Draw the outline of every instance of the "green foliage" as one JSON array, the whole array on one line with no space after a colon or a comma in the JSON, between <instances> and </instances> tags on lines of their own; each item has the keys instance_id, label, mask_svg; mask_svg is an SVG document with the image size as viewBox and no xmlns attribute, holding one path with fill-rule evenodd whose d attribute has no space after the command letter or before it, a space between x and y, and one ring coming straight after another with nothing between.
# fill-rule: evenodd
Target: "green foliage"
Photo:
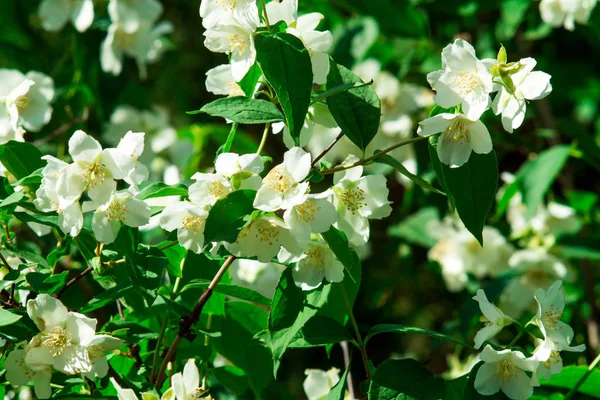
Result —
<instances>
[{"instance_id":1,"label":"green foliage","mask_svg":"<svg viewBox=\"0 0 600 400\"><path fill-rule=\"evenodd\" d=\"M18 179L26 178L40 168L44 167L44 161L41 160L42 154L39 149L29 143L25 143L13 141L10 141L0 146L0 161L11 174Z\"/></svg>"},{"instance_id":2,"label":"green foliage","mask_svg":"<svg viewBox=\"0 0 600 400\"><path fill-rule=\"evenodd\" d=\"M369 399L387 399L400 398L401 394L419 399L430 400L445 398L445 387L444 382L440 377L435 377L423 366L418 362L412 359L405 359L401 360L388 360L379 365L373 374L369 388Z\"/></svg>"},{"instance_id":3,"label":"green foliage","mask_svg":"<svg viewBox=\"0 0 600 400\"><path fill-rule=\"evenodd\" d=\"M309 106L313 77L311 59L301 40L289 34L279 32L274 34L263 33L256 36L255 43L257 54L257 60L264 74L276 93L286 118L288 128L293 139L297 143Z\"/></svg>"},{"instance_id":4,"label":"green foliage","mask_svg":"<svg viewBox=\"0 0 600 400\"><path fill-rule=\"evenodd\" d=\"M208 216L204 233L205 242L220 241L234 242L239 232L244 225L244 219L254 211L253 202L257 192L249 190L241 190L232 193L217 202L211 209Z\"/></svg>"},{"instance_id":5,"label":"green foliage","mask_svg":"<svg viewBox=\"0 0 600 400\"><path fill-rule=\"evenodd\" d=\"M225 118L234 122L245 124L260 124L285 120L284 116L274 104L264 100L251 99L239 96L240 97L230 97L216 100L204 106L198 111L187 112L191 114L206 113L210 115Z\"/></svg>"},{"instance_id":6,"label":"green foliage","mask_svg":"<svg viewBox=\"0 0 600 400\"><path fill-rule=\"evenodd\" d=\"M355 145L364 150L375 136L379 128L380 116L380 101L377 95L371 86L361 86L326 97L326 101L331 113L344 133ZM345 84L360 84L364 83L361 79L352 72L343 66L338 64L332 59L330 59L330 66L326 84L327 90L331 90Z\"/></svg>"}]
</instances>

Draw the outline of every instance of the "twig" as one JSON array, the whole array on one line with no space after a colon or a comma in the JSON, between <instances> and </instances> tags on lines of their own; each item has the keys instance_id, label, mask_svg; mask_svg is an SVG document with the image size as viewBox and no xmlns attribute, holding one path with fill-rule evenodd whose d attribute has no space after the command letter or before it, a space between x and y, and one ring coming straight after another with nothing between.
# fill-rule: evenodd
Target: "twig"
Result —
<instances>
[{"instance_id":1,"label":"twig","mask_svg":"<svg viewBox=\"0 0 600 400\"><path fill-rule=\"evenodd\" d=\"M348 370L347 379L347 385L350 397L350 398L354 399L356 398L354 388L351 371L350 370L350 355L348 343L347 341L340 342L341 349L342 347L345 368Z\"/></svg>"},{"instance_id":2,"label":"twig","mask_svg":"<svg viewBox=\"0 0 600 400\"><path fill-rule=\"evenodd\" d=\"M174 241L172 242L167 244L157 248L159 249L157 250L165 250L178 244L178 241Z\"/></svg>"},{"instance_id":3,"label":"twig","mask_svg":"<svg viewBox=\"0 0 600 400\"><path fill-rule=\"evenodd\" d=\"M589 366L587 371L586 372L579 380L576 384L568 393L565 397L565 400L571 399L577 392L589 376L594 370L600 362L600 355L599 353Z\"/></svg>"},{"instance_id":4,"label":"twig","mask_svg":"<svg viewBox=\"0 0 600 400\"><path fill-rule=\"evenodd\" d=\"M49 134L48 135L33 142L33 145L38 146L46 143L65 132L74 126L80 123L87 121L89 116L89 112L88 108L85 108L82 115L65 124L62 125L54 131Z\"/></svg>"},{"instance_id":5,"label":"twig","mask_svg":"<svg viewBox=\"0 0 600 400\"><path fill-rule=\"evenodd\" d=\"M180 326L178 333L164 358L156 378L155 387L160 388L166 377L164 374L167 366L173 357L181 341L184 337L191 341L196 336L190 333L192 326L198 319L206 302L209 300L215 288L231 264L236 258L235 256L229 256L223 264L205 291L203 292L194 308L188 317L184 317L181 319Z\"/></svg>"},{"instance_id":6,"label":"twig","mask_svg":"<svg viewBox=\"0 0 600 400\"><path fill-rule=\"evenodd\" d=\"M14 270L13 269L9 264L5 257L0 252L0 259L6 268L10 271Z\"/></svg>"},{"instance_id":7,"label":"twig","mask_svg":"<svg viewBox=\"0 0 600 400\"><path fill-rule=\"evenodd\" d=\"M354 330L359 347L361 354L362 359L365 369L367 379L371 379L370 369L369 364L368 357L366 351L366 347L363 340L352 310L352 306L351 305L344 286L340 281L339 285L346 307L348 311L349 317Z\"/></svg>"},{"instance_id":8,"label":"twig","mask_svg":"<svg viewBox=\"0 0 600 400\"><path fill-rule=\"evenodd\" d=\"M90 266L80 273L74 277L69 281L55 293L54 292L53 297L60 299L60 298L68 288L72 286L78 281L93 271L93 267L91 266Z\"/></svg>"},{"instance_id":9,"label":"twig","mask_svg":"<svg viewBox=\"0 0 600 400\"><path fill-rule=\"evenodd\" d=\"M348 165L344 165L330 169L325 170L321 171L321 174L325 175L353 168L359 166L364 165L400 147L417 142L423 140L427 139L427 137L418 137L409 139L396 144L377 153L370 157L356 161L356 162Z\"/></svg>"},{"instance_id":10,"label":"twig","mask_svg":"<svg viewBox=\"0 0 600 400\"><path fill-rule=\"evenodd\" d=\"M261 141L258 148L256 152L256 154L260 155L260 154L264 148L269 132L271 125L271 123L266 123L265 126L262 136Z\"/></svg>"},{"instance_id":11,"label":"twig","mask_svg":"<svg viewBox=\"0 0 600 400\"><path fill-rule=\"evenodd\" d=\"M119 299L117 299L116 302L117 307L119 315L121 319L121 320L125 320L124 314L123 312L122 305Z\"/></svg>"},{"instance_id":12,"label":"twig","mask_svg":"<svg viewBox=\"0 0 600 400\"><path fill-rule=\"evenodd\" d=\"M344 133L340 131L340 134L334 139L332 143L327 146L313 161L311 165L312 166L314 167L320 159L324 157L333 147L344 135Z\"/></svg>"}]
</instances>

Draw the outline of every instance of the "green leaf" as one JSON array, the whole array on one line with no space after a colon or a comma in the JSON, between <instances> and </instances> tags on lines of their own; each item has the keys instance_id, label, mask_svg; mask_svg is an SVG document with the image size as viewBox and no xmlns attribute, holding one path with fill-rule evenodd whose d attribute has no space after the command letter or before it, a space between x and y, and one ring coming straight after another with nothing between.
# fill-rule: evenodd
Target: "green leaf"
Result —
<instances>
[{"instance_id":1,"label":"green leaf","mask_svg":"<svg viewBox=\"0 0 600 400\"><path fill-rule=\"evenodd\" d=\"M336 257L345 267L345 272L351 276L354 271L360 270L361 266L360 259L354 250L349 244L342 232L332 227L328 231L321 234L321 235L328 245Z\"/></svg>"},{"instance_id":2,"label":"green leaf","mask_svg":"<svg viewBox=\"0 0 600 400\"><path fill-rule=\"evenodd\" d=\"M468 374L452 380L446 381L446 400L463 400L464 396L465 388L467 384L468 380Z\"/></svg>"},{"instance_id":3,"label":"green leaf","mask_svg":"<svg viewBox=\"0 0 600 400\"><path fill-rule=\"evenodd\" d=\"M540 380L542 386L553 387L557 388L570 389L574 388L577 383L589 368L585 366L567 366L559 374L553 375L549 381L542 378ZM577 392L583 394L596 398L600 398L600 370L594 369L581 386L579 387Z\"/></svg>"},{"instance_id":4,"label":"green leaf","mask_svg":"<svg viewBox=\"0 0 600 400\"><path fill-rule=\"evenodd\" d=\"M228 389L234 394L239 396L248 390L248 379L245 373L242 369L232 366L225 366L211 369L211 372L219 382Z\"/></svg>"},{"instance_id":5,"label":"green leaf","mask_svg":"<svg viewBox=\"0 0 600 400\"><path fill-rule=\"evenodd\" d=\"M523 196L523 202L527 209L526 218L532 218L544 200L545 195L569 158L570 148L565 145L558 145L539 153L537 157L523 165L517 173L516 176L519 188Z\"/></svg>"},{"instance_id":6,"label":"green leaf","mask_svg":"<svg viewBox=\"0 0 600 400\"><path fill-rule=\"evenodd\" d=\"M381 114L380 105L380 101L372 86L362 86L327 97L326 101L332 115L344 133L355 145L364 150L378 132ZM337 64L330 57L330 67L326 83L327 90L346 84L364 83L361 79L348 69L342 66Z\"/></svg>"},{"instance_id":7,"label":"green leaf","mask_svg":"<svg viewBox=\"0 0 600 400\"><path fill-rule=\"evenodd\" d=\"M383 362L375 371L372 377L368 395L370 399L384 399L396 397L403 394L422 400L432 400L445 399L445 384L443 379L434 376L421 364L417 361L409 358L400 360L388 360Z\"/></svg>"},{"instance_id":8,"label":"green leaf","mask_svg":"<svg viewBox=\"0 0 600 400\"><path fill-rule=\"evenodd\" d=\"M257 84L259 80L263 73L256 61L241 81L238 82L238 84L244 93L248 98L252 98L256 90Z\"/></svg>"},{"instance_id":9,"label":"green leaf","mask_svg":"<svg viewBox=\"0 0 600 400\"><path fill-rule=\"evenodd\" d=\"M454 199L459 216L465 226L483 246L482 231L488 214L494 201L498 184L498 165L495 152L494 150L487 154L480 154L472 153L467 163L458 168L451 168L442 164L442 171L448 191Z\"/></svg>"},{"instance_id":10,"label":"green leaf","mask_svg":"<svg viewBox=\"0 0 600 400\"><path fill-rule=\"evenodd\" d=\"M468 376L468 380L464 389L463 400L500 400L509 399L500 391L492 395L483 395L476 391L474 387L475 378L480 367L485 363L480 362L474 366Z\"/></svg>"},{"instance_id":11,"label":"green leaf","mask_svg":"<svg viewBox=\"0 0 600 400\"><path fill-rule=\"evenodd\" d=\"M114 303L118 299L122 297L129 292L133 290L133 285L129 284L121 284L105 291L95 296L78 311L85 314L103 307L108 304Z\"/></svg>"},{"instance_id":12,"label":"green leaf","mask_svg":"<svg viewBox=\"0 0 600 400\"><path fill-rule=\"evenodd\" d=\"M351 362L349 362L347 367L345 371L340 379L336 385L331 389L326 398L326 400L344 400L346 389L346 383L347 379L350 369Z\"/></svg>"},{"instance_id":13,"label":"green leaf","mask_svg":"<svg viewBox=\"0 0 600 400\"><path fill-rule=\"evenodd\" d=\"M522 22L531 3L531 0L506 0L502 2L501 9L501 17L496 26L496 35L499 40L505 40L512 39L519 26Z\"/></svg>"},{"instance_id":14,"label":"green leaf","mask_svg":"<svg viewBox=\"0 0 600 400\"><path fill-rule=\"evenodd\" d=\"M371 338L382 333L402 333L415 334L433 337L444 340L449 341L464 347L471 348L473 347L459 340L449 336L433 331L420 328L394 324L380 324L372 327L365 338L364 342L365 346Z\"/></svg>"},{"instance_id":15,"label":"green leaf","mask_svg":"<svg viewBox=\"0 0 600 400\"><path fill-rule=\"evenodd\" d=\"M299 335L290 345L290 347L299 348L321 346L338 343L344 341L352 341L353 339L344 326L341 325L337 320L327 317L317 315L307 321Z\"/></svg>"},{"instance_id":16,"label":"green leaf","mask_svg":"<svg viewBox=\"0 0 600 400\"><path fill-rule=\"evenodd\" d=\"M14 192L0 202L0 208L5 208L11 206L13 206L20 202L25 196L23 192L19 191L18 192Z\"/></svg>"},{"instance_id":17,"label":"green leaf","mask_svg":"<svg viewBox=\"0 0 600 400\"><path fill-rule=\"evenodd\" d=\"M373 85L374 81L372 80L366 83L356 82L352 82L343 84L332 88L323 92L318 93L314 92L314 96L311 101L311 105L320 102L333 95L347 91L354 88L359 88L365 86Z\"/></svg>"},{"instance_id":18,"label":"green leaf","mask_svg":"<svg viewBox=\"0 0 600 400\"><path fill-rule=\"evenodd\" d=\"M271 350L273 357L273 373L276 377L282 356L296 336L306 324L326 302L331 288L331 284L325 284L310 292L305 292L296 286L292 277L292 270L288 268L283 273L274 295L268 321L268 330L262 336L266 344Z\"/></svg>"},{"instance_id":19,"label":"green leaf","mask_svg":"<svg viewBox=\"0 0 600 400\"><path fill-rule=\"evenodd\" d=\"M413 174L409 171L397 160L393 157L387 154L384 154L376 159L376 162L388 165L392 167L403 175L410 179L411 181L425 189L433 192L439 194L446 196L446 194L432 186L430 183L419 177ZM378 150L374 153L377 154Z\"/></svg>"},{"instance_id":20,"label":"green leaf","mask_svg":"<svg viewBox=\"0 0 600 400\"><path fill-rule=\"evenodd\" d=\"M215 287L214 291L244 300L263 305L271 305L271 300L251 289L231 284L224 284L220 283ZM206 289L211 282L208 280L193 280L186 284L181 291L182 293L191 289Z\"/></svg>"},{"instance_id":21,"label":"green leaf","mask_svg":"<svg viewBox=\"0 0 600 400\"><path fill-rule=\"evenodd\" d=\"M204 232L205 243L217 241L221 241L234 242L237 238L238 233L244 225L244 218L249 215L254 211L253 204L256 192L251 190L240 190L229 194L224 198L216 202L214 206L210 209Z\"/></svg>"},{"instance_id":22,"label":"green leaf","mask_svg":"<svg viewBox=\"0 0 600 400\"><path fill-rule=\"evenodd\" d=\"M272 378L272 367L269 352L254 336L266 325L266 313L261 309L251 304L242 302L225 302L225 316L213 316L213 329L223 333L221 337L211 338L211 342L217 351L246 373L249 385L255 394L260 393Z\"/></svg>"},{"instance_id":23,"label":"green leaf","mask_svg":"<svg viewBox=\"0 0 600 400\"><path fill-rule=\"evenodd\" d=\"M18 219L24 222L32 222L37 223L55 228L60 229L58 222L58 215L50 213L42 213L38 211L37 213L14 212L14 216Z\"/></svg>"},{"instance_id":24,"label":"green leaf","mask_svg":"<svg viewBox=\"0 0 600 400\"><path fill-rule=\"evenodd\" d=\"M10 325L16 322L22 318L22 316L18 315L15 314L7 310L0 308L0 326L5 326Z\"/></svg>"},{"instance_id":25,"label":"green leaf","mask_svg":"<svg viewBox=\"0 0 600 400\"><path fill-rule=\"evenodd\" d=\"M36 292L40 293L44 293L53 294L66 284L69 276L69 271L64 271L59 274L53 275L45 274L37 272L31 272L25 275L27 281Z\"/></svg>"},{"instance_id":26,"label":"green leaf","mask_svg":"<svg viewBox=\"0 0 600 400\"><path fill-rule=\"evenodd\" d=\"M212 116L221 117L236 122L244 124L260 124L272 122L283 121L285 117L277 107L272 103L266 100L252 99L243 96L235 97L222 98L207 104L197 111L186 112L190 114L206 113Z\"/></svg>"},{"instance_id":27,"label":"green leaf","mask_svg":"<svg viewBox=\"0 0 600 400\"><path fill-rule=\"evenodd\" d=\"M255 45L257 53L257 60L264 74L276 93L283 110L291 136L297 145L299 141L299 136L307 114L310 103L313 80L312 66L309 53L304 46L301 40L290 34L279 32L274 34L266 33L255 35Z\"/></svg>"},{"instance_id":28,"label":"green leaf","mask_svg":"<svg viewBox=\"0 0 600 400\"><path fill-rule=\"evenodd\" d=\"M141 200L152 198L171 196L181 196L185 197L188 196L188 189L185 185L181 184L174 185L170 186L162 182L157 182L149 185L142 189L135 197Z\"/></svg>"},{"instance_id":29,"label":"green leaf","mask_svg":"<svg viewBox=\"0 0 600 400\"><path fill-rule=\"evenodd\" d=\"M437 179L447 196L451 204L452 208L456 208L455 201L447 186L446 181L444 177L443 170L443 165L439 159L437 153L437 143L440 135L429 136L429 144L428 149L432 166L436 175ZM434 112L438 106L436 105L432 110L431 114L435 115Z\"/></svg>"},{"instance_id":30,"label":"green leaf","mask_svg":"<svg viewBox=\"0 0 600 400\"><path fill-rule=\"evenodd\" d=\"M42 154L37 147L29 143L23 142L10 141L0 146L0 161L8 171L18 179L24 178L35 172L37 169L45 167L45 162L41 159Z\"/></svg>"},{"instance_id":31,"label":"green leaf","mask_svg":"<svg viewBox=\"0 0 600 400\"><path fill-rule=\"evenodd\" d=\"M439 213L437 209L433 207L428 207L420 210L414 214L408 217L398 224L390 227L387 232L390 236L400 238L412 243L428 248L430 248L438 241L431 237L427 228L429 223L433 221L439 220Z\"/></svg>"},{"instance_id":32,"label":"green leaf","mask_svg":"<svg viewBox=\"0 0 600 400\"><path fill-rule=\"evenodd\" d=\"M16 186L24 186L40 184L43 176L42 174L43 168L39 168L27 176L20 179L13 185Z\"/></svg>"}]
</instances>

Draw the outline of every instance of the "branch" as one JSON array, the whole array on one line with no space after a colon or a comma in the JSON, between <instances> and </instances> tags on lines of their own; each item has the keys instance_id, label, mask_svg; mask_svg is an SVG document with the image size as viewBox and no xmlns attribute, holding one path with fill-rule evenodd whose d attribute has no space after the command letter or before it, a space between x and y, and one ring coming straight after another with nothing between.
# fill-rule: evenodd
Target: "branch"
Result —
<instances>
[{"instance_id":1,"label":"branch","mask_svg":"<svg viewBox=\"0 0 600 400\"><path fill-rule=\"evenodd\" d=\"M343 132L339 132L341 133L335 138L333 142L324 149L313 161L311 165L312 166L314 167L320 159L324 157L333 147L344 135Z\"/></svg>"},{"instance_id":2,"label":"branch","mask_svg":"<svg viewBox=\"0 0 600 400\"><path fill-rule=\"evenodd\" d=\"M191 326L198 320L204 306L211 296L215 288L231 264L236 258L236 256L229 256L225 261L205 291L203 292L194 308L188 317L183 317L181 320L179 330L177 335L169 348L167 353L164 358L156 378L155 386L160 389L166 377L165 372L167 366L173 357L182 339L194 340L195 334L191 333Z\"/></svg>"},{"instance_id":3,"label":"branch","mask_svg":"<svg viewBox=\"0 0 600 400\"><path fill-rule=\"evenodd\" d=\"M46 143L65 132L74 126L80 123L87 121L89 115L89 111L87 107L83 111L82 115L74 119L67 123L62 125L54 131L49 134L48 135L33 142L34 146L38 146Z\"/></svg>"},{"instance_id":4,"label":"branch","mask_svg":"<svg viewBox=\"0 0 600 400\"><path fill-rule=\"evenodd\" d=\"M427 137L420 137L409 139L396 144L379 152L368 158L359 160L356 162L348 165L344 165L330 169L325 170L321 171L321 174L325 175L353 168L359 166L367 164L388 153L396 149L404 146L410 144L423 140L427 139Z\"/></svg>"},{"instance_id":5,"label":"branch","mask_svg":"<svg viewBox=\"0 0 600 400\"><path fill-rule=\"evenodd\" d=\"M55 293L53 295L54 298L60 299L60 298L68 288L72 286L78 281L93 271L93 267L91 266L86 269L74 277L69 281Z\"/></svg>"}]
</instances>

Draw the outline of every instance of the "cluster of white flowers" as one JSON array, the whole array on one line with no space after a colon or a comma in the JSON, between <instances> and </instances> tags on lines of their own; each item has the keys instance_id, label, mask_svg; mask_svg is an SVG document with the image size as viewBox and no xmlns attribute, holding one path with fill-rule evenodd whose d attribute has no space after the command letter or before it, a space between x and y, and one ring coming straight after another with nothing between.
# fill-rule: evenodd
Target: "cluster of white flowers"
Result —
<instances>
[{"instance_id":1,"label":"cluster of white flowers","mask_svg":"<svg viewBox=\"0 0 600 400\"><path fill-rule=\"evenodd\" d=\"M483 113L491 107L496 115L501 114L502 125L507 132L511 133L523 124L527 102L543 98L551 92L550 75L533 70L537 62L531 58L524 58L517 62L507 63L506 51L502 46L496 60L490 59L479 60L472 45L462 39L456 39L453 43L445 47L442 52L442 69L428 74L427 80L436 92L434 99L437 105L445 109L454 109L454 113L445 112L421 121L417 133L423 137L441 133L437 146L437 153L441 162L451 167L460 167L468 161L472 152L479 154L486 154L492 151L493 146L488 128L479 120ZM497 92L493 102L490 97L492 92Z\"/></svg>"},{"instance_id":2,"label":"cluster of white flowers","mask_svg":"<svg viewBox=\"0 0 600 400\"><path fill-rule=\"evenodd\" d=\"M218 66L207 72L206 86L208 91L218 95L236 96L244 94L237 83L243 78L256 61L256 51L254 47L254 34L261 24L256 0L223 1L219 0L202 0L200 7L200 14L205 31L205 46L211 51L219 53L227 53L230 57L230 66L226 65ZM270 23L284 21L287 25L286 32L299 38L310 53L315 84L325 84L329 66L329 60L327 52L331 46L333 41L330 31L320 32L315 29L324 16L319 13L314 13L298 16L298 0L283 0L279 2L269 2L266 7L266 13Z\"/></svg>"},{"instance_id":3,"label":"cluster of white flowers","mask_svg":"<svg viewBox=\"0 0 600 400\"><path fill-rule=\"evenodd\" d=\"M7 69L0 69L0 144L4 144L10 140L23 141L23 135L26 131L33 132L38 132L50 121L53 109L51 103L54 97L54 82L50 77L40 72L32 71L24 74L17 70Z\"/></svg>"},{"instance_id":4,"label":"cluster of white flowers","mask_svg":"<svg viewBox=\"0 0 600 400\"><path fill-rule=\"evenodd\" d=\"M40 210L46 212L58 212L61 229L72 236L77 236L83 227L83 213L94 211L92 227L98 241L105 243L111 243L115 240L122 223L132 227L138 227L148 223L150 216L150 208L146 203L133 197L137 186L148 178L148 170L138 160L144 148L144 133L128 132L119 143L117 147L103 150L99 142L79 129L69 140L68 147L73 162L69 164L49 155L42 158L48 162L44 168L42 182L36 193L35 206ZM130 185L129 189L117 190L117 180L121 180ZM87 197L83 203L80 202L85 193Z\"/></svg>"},{"instance_id":5,"label":"cluster of white flowers","mask_svg":"<svg viewBox=\"0 0 600 400\"><path fill-rule=\"evenodd\" d=\"M532 395L534 386L540 386L539 377L549 379L551 375L559 373L563 367L560 351L582 352L586 345L570 346L574 336L573 328L561 321L565 304L564 295L561 289L562 281L555 281L546 292L540 288L535 291L534 298L537 303L537 311L535 315L526 325L536 325L541 331L543 338L535 338L536 347L531 356L527 357L520 351L515 351L509 348L497 351L488 343L480 355L480 359L484 362L478 370L475 381L475 390L484 395L491 395L501 390L511 399L527 399ZM474 298L479 304L482 314L481 320L485 325L477 334L475 338L475 348L479 349L484 343L490 340L500 332L504 327L516 322L499 308L489 302L483 290L479 290ZM526 330L525 326L519 329ZM526 372L532 373L530 377Z\"/></svg>"},{"instance_id":6,"label":"cluster of white flowers","mask_svg":"<svg viewBox=\"0 0 600 400\"><path fill-rule=\"evenodd\" d=\"M586 24L590 18L591 14L597 3L597 0L541 0L539 7L542 20L546 23L556 27L563 25L566 30L573 31L575 28L575 22L582 24Z\"/></svg>"},{"instance_id":7,"label":"cluster of white flowers","mask_svg":"<svg viewBox=\"0 0 600 400\"><path fill-rule=\"evenodd\" d=\"M29 343L19 344L16 349L8 354L4 363L8 381L15 385L24 385L33 380L36 396L41 399L49 398L51 394L50 383L53 369L68 375L80 375L91 379L105 377L109 368L105 353L119 348L123 344L121 340L108 335L95 333L97 321L75 312L69 312L60 301L46 294L39 294L35 299L27 301L27 313L41 332L34 336Z\"/></svg>"},{"instance_id":8,"label":"cluster of white flowers","mask_svg":"<svg viewBox=\"0 0 600 400\"><path fill-rule=\"evenodd\" d=\"M189 359L184 367L183 373L179 372L175 374L171 377L171 387L159 398L154 392L148 392L142 393L142 400L189 400L201 398L201 396L205 391L200 386L200 375L197 367L193 359ZM118 400L140 400L132 389L125 389L120 386L114 378L110 379L117 392Z\"/></svg>"},{"instance_id":9,"label":"cluster of white flowers","mask_svg":"<svg viewBox=\"0 0 600 400\"><path fill-rule=\"evenodd\" d=\"M238 155L233 153L223 153L217 157L214 173L197 173L192 177L196 182L189 187L189 199L170 204L161 212L160 223L162 228L168 231L177 230L178 241L184 248L200 253L205 248L204 229L210 208L218 201L234 191L242 189L257 190L253 207L262 212L252 218L240 232L236 242L223 244L230 253L239 257L255 257L261 263L269 263L276 257L282 264L295 263L293 274L296 283L306 291L320 286L324 278L331 282L340 282L343 278L343 266L335 257L320 234L334 226L346 234L351 244L358 246L365 244L369 237L369 219L379 219L387 217L391 212L385 178L381 176L362 176L362 167L358 166L335 173L333 188L318 194L311 194L307 179L311 166L311 155L297 146L285 153L283 162L270 170L263 179L260 175L264 167L262 158L257 154ZM347 162L354 162L355 158L349 158Z\"/></svg>"}]
</instances>

